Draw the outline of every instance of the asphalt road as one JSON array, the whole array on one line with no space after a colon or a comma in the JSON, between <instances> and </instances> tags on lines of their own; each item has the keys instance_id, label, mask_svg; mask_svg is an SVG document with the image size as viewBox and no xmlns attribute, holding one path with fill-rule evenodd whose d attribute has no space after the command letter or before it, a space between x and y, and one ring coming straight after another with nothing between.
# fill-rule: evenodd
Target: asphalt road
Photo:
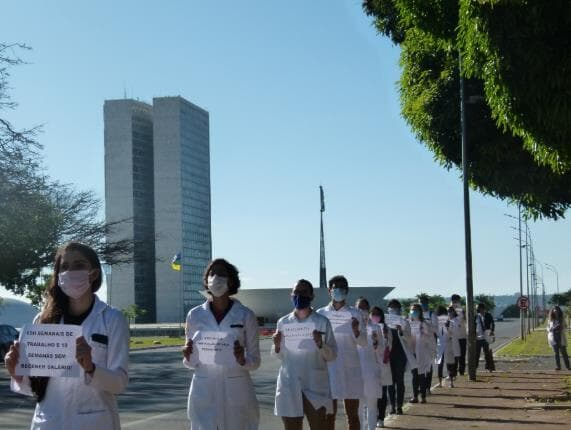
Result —
<instances>
[{"instance_id":1,"label":"asphalt road","mask_svg":"<svg viewBox=\"0 0 571 430\"><path fill-rule=\"evenodd\" d=\"M187 398L192 372L182 366L181 355L178 348L158 349L132 352L130 356L130 379L128 390L119 397L119 406L121 413L122 428L142 430L180 430L189 428L186 412ZM273 408L275 384L280 361L270 356L269 348L271 344L269 338L261 341L262 366L252 374L260 406L261 420L260 429L267 430L282 429L281 420L273 415ZM14 394L9 389L9 378L3 365L0 371L0 428L4 430L29 428L34 404L33 399ZM496 349L510 339L519 335L519 320L510 320L496 323L496 343L492 346ZM406 396L409 397L411 390L410 375L406 375Z\"/></svg>"}]
</instances>

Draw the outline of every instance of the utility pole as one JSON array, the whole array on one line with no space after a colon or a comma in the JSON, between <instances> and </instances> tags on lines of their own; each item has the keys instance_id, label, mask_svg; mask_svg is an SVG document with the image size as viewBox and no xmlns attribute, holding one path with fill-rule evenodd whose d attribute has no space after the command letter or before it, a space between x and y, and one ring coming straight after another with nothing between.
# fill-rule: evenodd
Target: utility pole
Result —
<instances>
[{"instance_id":1,"label":"utility pole","mask_svg":"<svg viewBox=\"0 0 571 430\"><path fill-rule=\"evenodd\" d=\"M460 96L460 110L462 153L463 200L464 204L464 221L465 243L466 279L466 303L468 334L468 376L471 381L475 381L478 363L476 363L476 342L473 288L472 265L471 232L469 189L468 150L466 123L464 81L462 74L462 56L459 52L459 74Z\"/></svg>"},{"instance_id":2,"label":"utility pole","mask_svg":"<svg viewBox=\"0 0 571 430\"><path fill-rule=\"evenodd\" d=\"M325 257L324 232L323 223L323 214L325 210L324 197L324 193L323 188L320 184L320 200L321 204L320 215L321 219L320 232L320 275L319 288L327 288L326 270Z\"/></svg>"},{"instance_id":3,"label":"utility pole","mask_svg":"<svg viewBox=\"0 0 571 430\"><path fill-rule=\"evenodd\" d=\"M523 296L523 282L522 278L523 274L522 267L522 250L521 227L521 202L518 205L518 220L519 228L518 226L519 240L519 256L520 278L520 297ZM524 313L524 310L520 308L520 329L521 339L525 341Z\"/></svg>"}]
</instances>

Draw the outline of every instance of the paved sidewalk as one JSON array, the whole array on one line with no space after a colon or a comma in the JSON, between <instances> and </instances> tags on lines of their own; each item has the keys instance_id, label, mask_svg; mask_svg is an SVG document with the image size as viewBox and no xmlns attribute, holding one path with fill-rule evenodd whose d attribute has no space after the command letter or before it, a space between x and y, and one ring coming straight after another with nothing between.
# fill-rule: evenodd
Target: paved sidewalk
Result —
<instances>
[{"instance_id":1,"label":"paved sidewalk","mask_svg":"<svg viewBox=\"0 0 571 430\"><path fill-rule=\"evenodd\" d=\"M468 382L467 377L459 377L455 388L435 388L432 395L427 398L428 403L409 405L405 408L405 414L400 416L390 416L385 422L386 428L399 429L422 430L436 429L440 430L477 428L494 429L571 429L571 372L549 370L552 359L542 358L532 358L524 361L498 362L498 371L493 373L479 373L476 382Z\"/></svg>"}]
</instances>

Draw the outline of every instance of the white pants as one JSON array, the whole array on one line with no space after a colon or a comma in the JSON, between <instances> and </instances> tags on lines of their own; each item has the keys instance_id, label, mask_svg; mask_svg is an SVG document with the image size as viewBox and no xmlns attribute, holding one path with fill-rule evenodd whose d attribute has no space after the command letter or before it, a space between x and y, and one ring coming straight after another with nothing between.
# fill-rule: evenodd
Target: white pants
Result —
<instances>
[{"instance_id":1,"label":"white pants","mask_svg":"<svg viewBox=\"0 0 571 430\"><path fill-rule=\"evenodd\" d=\"M361 425L361 430L376 430L377 415L378 416L377 398L371 398L369 399L360 399L359 406L359 414Z\"/></svg>"}]
</instances>

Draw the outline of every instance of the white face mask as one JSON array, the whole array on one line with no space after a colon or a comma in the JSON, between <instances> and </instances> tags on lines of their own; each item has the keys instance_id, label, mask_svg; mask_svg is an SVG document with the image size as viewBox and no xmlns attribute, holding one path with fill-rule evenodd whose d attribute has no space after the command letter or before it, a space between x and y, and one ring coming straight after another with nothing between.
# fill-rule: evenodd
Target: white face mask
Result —
<instances>
[{"instance_id":1,"label":"white face mask","mask_svg":"<svg viewBox=\"0 0 571 430\"><path fill-rule=\"evenodd\" d=\"M77 299L81 297L90 289L91 285L89 278L89 270L80 270L76 271L68 271L58 274L58 285L67 296L74 299Z\"/></svg>"},{"instance_id":2,"label":"white face mask","mask_svg":"<svg viewBox=\"0 0 571 430\"><path fill-rule=\"evenodd\" d=\"M209 292L215 297L220 297L224 295L228 290L228 278L226 277L215 275L210 275L207 280L207 284Z\"/></svg>"},{"instance_id":3,"label":"white face mask","mask_svg":"<svg viewBox=\"0 0 571 430\"><path fill-rule=\"evenodd\" d=\"M336 302L342 302L346 299L347 295L347 293L344 289L340 288L335 288L331 290L331 295L332 299Z\"/></svg>"}]
</instances>

